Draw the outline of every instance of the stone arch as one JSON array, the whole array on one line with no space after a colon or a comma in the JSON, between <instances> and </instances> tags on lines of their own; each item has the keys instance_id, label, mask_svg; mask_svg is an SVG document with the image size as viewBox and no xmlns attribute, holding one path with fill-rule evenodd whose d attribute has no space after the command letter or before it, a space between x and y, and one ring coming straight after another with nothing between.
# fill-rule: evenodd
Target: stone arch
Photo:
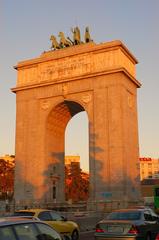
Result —
<instances>
[{"instance_id":1,"label":"stone arch","mask_svg":"<svg viewBox=\"0 0 159 240\"><path fill-rule=\"evenodd\" d=\"M18 72L16 87L11 90L16 93L16 148L15 159L16 163L15 178L15 200L25 203L29 201L32 203L35 201L43 202L49 200L48 176L53 176L55 168L50 168L50 164L53 159L63 159L64 145L64 129L71 116L84 109L87 112L89 121L89 160L90 182L90 201L93 207L95 203L107 200L107 198L124 202L140 200L139 157L138 130L137 113L137 90L141 85L136 78L136 70L135 66L138 62L132 54L121 41L112 41L112 42L97 44L93 43L89 43L58 50L45 52L37 58L21 62L15 67ZM61 174L60 185L57 190L63 194L58 194L58 202L62 204L64 200L63 187L62 189L63 174ZM62 161L59 165L62 173L64 167ZM53 140L58 139L58 143ZM62 127L57 126L61 123Z\"/></svg>"}]
</instances>

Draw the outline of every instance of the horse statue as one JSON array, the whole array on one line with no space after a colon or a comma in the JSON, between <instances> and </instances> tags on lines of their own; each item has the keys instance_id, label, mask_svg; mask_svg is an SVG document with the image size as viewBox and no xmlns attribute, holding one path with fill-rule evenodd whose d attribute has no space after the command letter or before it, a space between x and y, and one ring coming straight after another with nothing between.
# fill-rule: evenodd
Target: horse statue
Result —
<instances>
[{"instance_id":1,"label":"horse statue","mask_svg":"<svg viewBox=\"0 0 159 240\"><path fill-rule=\"evenodd\" d=\"M59 32L59 35L58 35L60 38L60 46L61 48L68 47L72 45L71 42L66 39L63 32Z\"/></svg>"},{"instance_id":2,"label":"horse statue","mask_svg":"<svg viewBox=\"0 0 159 240\"><path fill-rule=\"evenodd\" d=\"M90 36L89 29L89 27L86 27L85 30L85 43L92 42L92 40Z\"/></svg>"},{"instance_id":3,"label":"horse statue","mask_svg":"<svg viewBox=\"0 0 159 240\"><path fill-rule=\"evenodd\" d=\"M56 39L57 38L53 35L51 35L50 39L52 42L51 49L57 50L55 49L60 49L60 46Z\"/></svg>"},{"instance_id":4,"label":"horse statue","mask_svg":"<svg viewBox=\"0 0 159 240\"><path fill-rule=\"evenodd\" d=\"M71 30L73 34L73 39L74 45L82 44L81 43L80 29L77 27L73 28L75 29L71 28Z\"/></svg>"}]
</instances>

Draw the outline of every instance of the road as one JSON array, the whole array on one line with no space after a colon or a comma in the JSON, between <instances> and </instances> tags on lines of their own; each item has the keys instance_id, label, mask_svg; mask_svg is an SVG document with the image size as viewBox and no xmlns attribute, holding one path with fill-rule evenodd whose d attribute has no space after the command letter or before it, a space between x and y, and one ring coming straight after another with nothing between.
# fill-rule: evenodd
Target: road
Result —
<instances>
[{"instance_id":1,"label":"road","mask_svg":"<svg viewBox=\"0 0 159 240\"><path fill-rule=\"evenodd\" d=\"M94 240L94 231L89 231L87 232L82 232L81 231L80 236L79 240Z\"/></svg>"}]
</instances>

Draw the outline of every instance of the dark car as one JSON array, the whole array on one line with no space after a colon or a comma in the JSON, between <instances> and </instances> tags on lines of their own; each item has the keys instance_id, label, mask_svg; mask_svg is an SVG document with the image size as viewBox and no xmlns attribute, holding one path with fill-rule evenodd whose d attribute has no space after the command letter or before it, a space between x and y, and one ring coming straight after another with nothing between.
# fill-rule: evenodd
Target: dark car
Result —
<instances>
[{"instance_id":1,"label":"dark car","mask_svg":"<svg viewBox=\"0 0 159 240\"><path fill-rule=\"evenodd\" d=\"M37 220L33 220L24 218L16 217L7 217L3 218L0 218L0 240L53 240L57 239L56 240L68 239L68 237L64 238L57 232L51 227L47 224Z\"/></svg>"},{"instance_id":2,"label":"dark car","mask_svg":"<svg viewBox=\"0 0 159 240\"><path fill-rule=\"evenodd\" d=\"M101 221L97 223L96 228L95 235L95 239L102 240L106 239L113 240L123 239L126 240L135 240L133 239L142 240L151 240L155 239L156 236L159 231L159 217L153 211L153 210L145 208L146 209L142 208L141 209L137 208L133 209L132 208L128 209L122 209L114 211L107 216L106 218Z\"/></svg>"},{"instance_id":3,"label":"dark car","mask_svg":"<svg viewBox=\"0 0 159 240\"><path fill-rule=\"evenodd\" d=\"M155 240L159 240L159 233L158 233L155 239Z\"/></svg>"}]
</instances>

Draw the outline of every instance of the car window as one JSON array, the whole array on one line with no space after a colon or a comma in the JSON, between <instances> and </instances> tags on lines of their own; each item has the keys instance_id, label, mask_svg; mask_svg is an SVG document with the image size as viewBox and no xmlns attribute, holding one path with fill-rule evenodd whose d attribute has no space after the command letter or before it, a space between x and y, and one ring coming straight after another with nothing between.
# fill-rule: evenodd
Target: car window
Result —
<instances>
[{"instance_id":1,"label":"car window","mask_svg":"<svg viewBox=\"0 0 159 240\"><path fill-rule=\"evenodd\" d=\"M144 217L146 221L152 221L152 216L150 214L146 213L144 213Z\"/></svg>"},{"instance_id":2,"label":"car window","mask_svg":"<svg viewBox=\"0 0 159 240\"><path fill-rule=\"evenodd\" d=\"M57 213L52 211L53 212L50 212L52 220L55 221L62 221L64 219L61 215Z\"/></svg>"},{"instance_id":3,"label":"car window","mask_svg":"<svg viewBox=\"0 0 159 240\"><path fill-rule=\"evenodd\" d=\"M31 212L27 211L29 212L25 211L19 211L18 213L18 211L14 213L14 216L34 216L35 212Z\"/></svg>"},{"instance_id":4,"label":"car window","mask_svg":"<svg viewBox=\"0 0 159 240\"><path fill-rule=\"evenodd\" d=\"M52 219L51 215L49 211L42 211L44 212L40 212L38 216L39 219L43 221L51 221Z\"/></svg>"},{"instance_id":5,"label":"car window","mask_svg":"<svg viewBox=\"0 0 159 240\"><path fill-rule=\"evenodd\" d=\"M36 223L36 225L41 233L41 235L40 233L37 237L37 239L41 239L42 238L39 238L43 236L45 240L46 239L51 240L56 240L54 239L58 240L62 240L61 236L53 229L49 226L41 223Z\"/></svg>"},{"instance_id":6,"label":"car window","mask_svg":"<svg viewBox=\"0 0 159 240\"><path fill-rule=\"evenodd\" d=\"M153 221L153 219L150 211L149 210L145 210L144 213L144 217L146 221Z\"/></svg>"},{"instance_id":7,"label":"car window","mask_svg":"<svg viewBox=\"0 0 159 240\"><path fill-rule=\"evenodd\" d=\"M23 224L19 224L15 225L14 226L15 231L18 236L19 240L37 240L38 231L37 230L34 224L35 223L27 223Z\"/></svg>"},{"instance_id":8,"label":"car window","mask_svg":"<svg viewBox=\"0 0 159 240\"><path fill-rule=\"evenodd\" d=\"M152 221L158 221L159 217L158 216L152 209L148 209L148 211L151 216Z\"/></svg>"},{"instance_id":9,"label":"car window","mask_svg":"<svg viewBox=\"0 0 159 240\"><path fill-rule=\"evenodd\" d=\"M14 232L13 232L11 227L1 227L0 230L0 240L16 240L16 238L14 234Z\"/></svg>"},{"instance_id":10,"label":"car window","mask_svg":"<svg viewBox=\"0 0 159 240\"><path fill-rule=\"evenodd\" d=\"M139 211L135 212L136 211L132 211L128 212L112 212L112 213L108 215L107 219L112 220L139 220L141 215L141 213Z\"/></svg>"}]
</instances>

